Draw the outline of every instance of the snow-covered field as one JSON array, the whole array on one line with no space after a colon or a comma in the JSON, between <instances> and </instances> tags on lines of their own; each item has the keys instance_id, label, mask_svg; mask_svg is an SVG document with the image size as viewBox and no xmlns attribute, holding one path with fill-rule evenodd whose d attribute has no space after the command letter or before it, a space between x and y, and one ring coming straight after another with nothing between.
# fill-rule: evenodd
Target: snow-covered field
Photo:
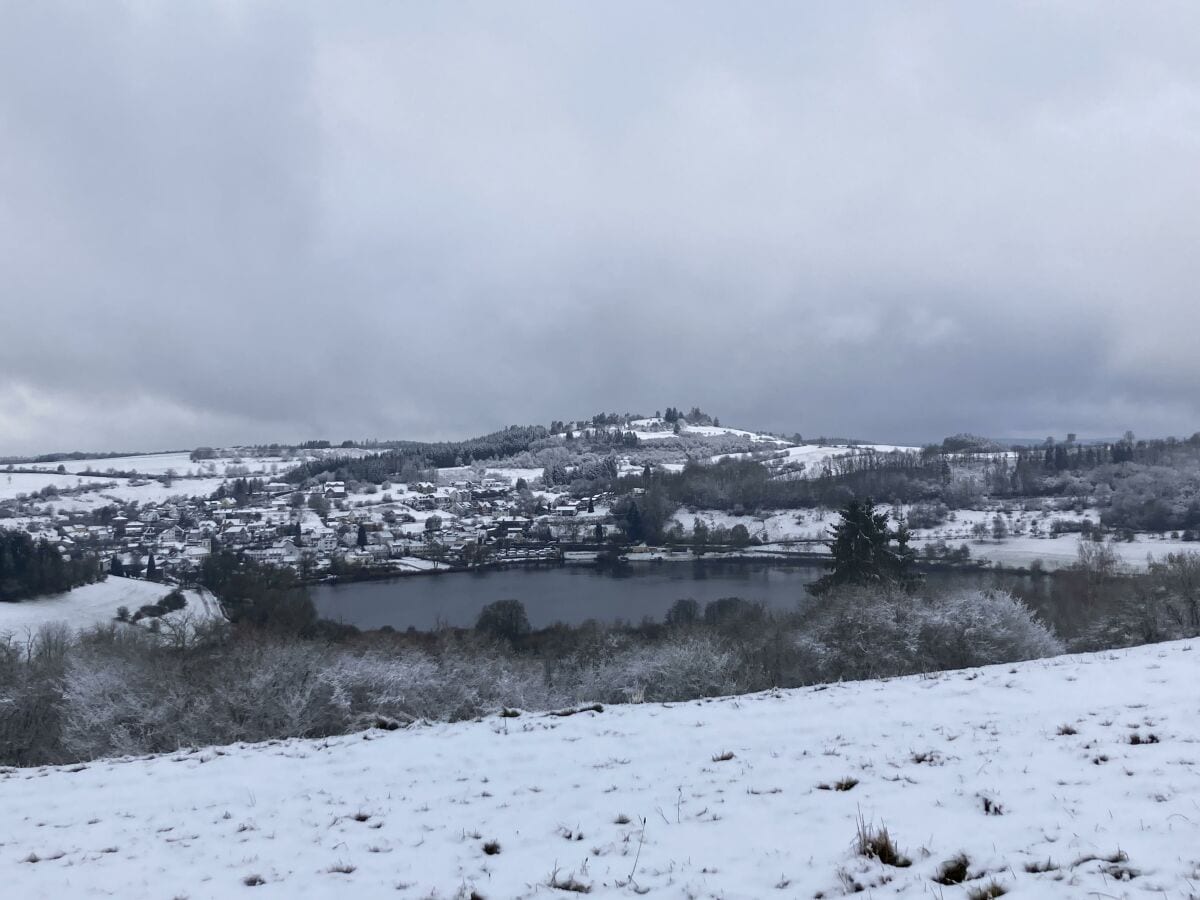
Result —
<instances>
[{"instance_id":1,"label":"snow-covered field","mask_svg":"<svg viewBox=\"0 0 1200 900\"><path fill-rule=\"evenodd\" d=\"M146 475L162 475L171 470L181 474L197 465L190 460L190 452L175 452L116 457L108 457L73 460L64 460L60 462L34 463L21 464L21 468L41 469L45 471L53 471L61 464L68 473L80 473L86 471L101 473L109 470L125 472L136 472Z\"/></svg>"},{"instance_id":2,"label":"snow-covered field","mask_svg":"<svg viewBox=\"0 0 1200 900\"><path fill-rule=\"evenodd\" d=\"M39 500L38 506L50 506L65 511L87 510L109 505L114 502L161 503L173 498L207 497L226 481L223 477L176 478L169 487L158 480L150 480L143 484L134 484L128 479L101 477L62 476L48 473L44 476L31 473L0 473L0 501L14 499L20 494L30 495L48 485L55 485L59 490L94 483L104 486L99 490L77 495L66 495Z\"/></svg>"},{"instance_id":3,"label":"snow-covered field","mask_svg":"<svg viewBox=\"0 0 1200 900\"><path fill-rule=\"evenodd\" d=\"M133 485L125 480L118 480L113 488L98 492L100 496L119 500L123 502L160 503L177 497L207 497L225 482L224 478L218 477L178 478L169 486L155 480L141 485Z\"/></svg>"},{"instance_id":4,"label":"snow-covered field","mask_svg":"<svg viewBox=\"0 0 1200 900\"><path fill-rule=\"evenodd\" d=\"M744 525L750 535L766 542L787 542L799 540L826 540L831 526L839 520L839 513L826 510L790 510L758 516L736 515L717 510L699 510L694 513L683 507L674 513L670 522L680 523L686 535L690 534L696 520L699 519L711 528L722 527L731 529L738 524ZM816 546L804 549L817 550Z\"/></svg>"},{"instance_id":5,"label":"snow-covered field","mask_svg":"<svg viewBox=\"0 0 1200 900\"><path fill-rule=\"evenodd\" d=\"M721 436L742 437L771 446L778 445L787 445L786 441L766 435L740 429L717 426L707 426L684 424L681 427L681 433L708 437ZM650 419L634 420L630 425L640 441L650 441L675 437L673 427L662 420Z\"/></svg>"},{"instance_id":6,"label":"snow-covered field","mask_svg":"<svg viewBox=\"0 0 1200 900\"><path fill-rule=\"evenodd\" d=\"M995 881L1017 898L1194 898L1200 873L1200 722L1196 689L1200 658L1186 642L1007 666L664 706L630 706L563 717L532 715L311 741L190 750L156 758L109 760L68 768L5 771L0 777L0 872L7 896L161 898L272 897L570 897L551 883L589 888L592 895L716 898L835 897L861 889L867 897L960 898ZM885 826L909 865L896 867L855 852L858 816L873 828ZM934 883L941 865L961 853L967 858L965 886Z\"/></svg>"},{"instance_id":7,"label":"snow-covered field","mask_svg":"<svg viewBox=\"0 0 1200 900\"><path fill-rule=\"evenodd\" d=\"M135 485L126 479L105 479L94 479L104 485L102 490L38 500L37 506L52 506L56 510L71 512L94 510L115 503L163 503L174 498L207 497L225 482L223 478L177 478L169 487L160 481L149 481L142 485ZM11 478L41 479L33 490L39 490L46 485L55 484L61 487L75 487L78 481L77 476L67 476L67 481L62 481L63 476L15 475ZM27 487L5 491L7 475L0 473L0 500L13 499L19 493L32 493ZM4 527L5 522L0 521L0 527Z\"/></svg>"},{"instance_id":8,"label":"snow-covered field","mask_svg":"<svg viewBox=\"0 0 1200 900\"><path fill-rule=\"evenodd\" d=\"M192 461L190 451L75 460L65 460L61 462L19 464L19 468L37 469L53 473L60 464L70 475L87 471L102 473L109 471L132 472L151 477L165 475L170 471L182 477L190 472L198 474L211 468L218 474L224 474L227 466L244 466L252 475L262 475L274 472L285 472L311 456L299 457L285 462L279 457L244 457L222 456L210 460ZM350 456L351 449L340 451Z\"/></svg>"},{"instance_id":9,"label":"snow-covered field","mask_svg":"<svg viewBox=\"0 0 1200 900\"><path fill-rule=\"evenodd\" d=\"M1063 512L1042 518L1046 526L1040 535L1014 534L998 540L989 536L981 540L972 536L972 526L979 522L990 527L995 511L956 510L956 520L931 529L914 529L912 546L921 551L927 544L941 540L954 547L966 542L972 559L989 561L1010 567L1026 568L1039 559L1047 572L1068 567L1078 563L1080 544L1088 540L1077 533L1069 532L1051 536L1048 530L1050 519L1077 521L1090 516L1093 522L1099 520L1099 511L1089 510L1082 514ZM690 511L684 507L674 514L671 521L681 525L686 535L690 535L696 518L702 520L711 528L744 525L751 536L768 543L825 540L840 516L833 510L793 510L757 516L739 516L715 510ZM1149 558L1160 560L1171 554L1200 552L1200 544L1158 533L1139 533L1130 541L1106 541L1123 566L1130 570L1145 570ZM1025 532L1035 516L1025 514L1008 520L1022 523ZM806 545L803 549L810 552L824 552L821 545Z\"/></svg>"},{"instance_id":10,"label":"snow-covered field","mask_svg":"<svg viewBox=\"0 0 1200 900\"><path fill-rule=\"evenodd\" d=\"M114 479L106 477L89 477L73 475L65 475L49 472L45 474L13 472L0 471L0 501L14 499L21 495L31 495L51 485L58 490L72 489L84 485L110 485L115 483Z\"/></svg>"},{"instance_id":11,"label":"snow-covered field","mask_svg":"<svg viewBox=\"0 0 1200 900\"><path fill-rule=\"evenodd\" d=\"M817 474L828 460L840 457L860 455L865 452L888 453L899 451L911 451L917 448L878 444L880 445L857 445L853 447L838 445L803 445L789 447L767 463L772 467L803 464L808 472Z\"/></svg>"},{"instance_id":12,"label":"snow-covered field","mask_svg":"<svg viewBox=\"0 0 1200 900\"><path fill-rule=\"evenodd\" d=\"M82 586L64 593L18 603L0 603L0 634L11 634L19 637L36 632L43 625L63 622L78 630L112 622L119 607L125 606L132 612L142 606L155 603L174 590L173 586L109 575L104 581ZM211 595L188 590L185 594L189 603L184 610L166 615L168 619L184 617L207 619L221 615L218 605Z\"/></svg>"},{"instance_id":13,"label":"snow-covered field","mask_svg":"<svg viewBox=\"0 0 1200 900\"><path fill-rule=\"evenodd\" d=\"M1050 571L1068 567L1078 562L1081 537L1077 534L1064 534L1054 538L1012 537L997 541L989 539L982 542L967 542L973 559L992 561L1006 566L1026 568L1036 560L1041 560L1046 570ZM1133 542L1106 542L1106 546L1111 548L1122 565L1130 570L1144 570L1149 557L1160 560L1172 553L1200 553L1200 543L1175 540L1163 535L1141 534ZM920 550L926 542L918 538L912 544Z\"/></svg>"}]
</instances>

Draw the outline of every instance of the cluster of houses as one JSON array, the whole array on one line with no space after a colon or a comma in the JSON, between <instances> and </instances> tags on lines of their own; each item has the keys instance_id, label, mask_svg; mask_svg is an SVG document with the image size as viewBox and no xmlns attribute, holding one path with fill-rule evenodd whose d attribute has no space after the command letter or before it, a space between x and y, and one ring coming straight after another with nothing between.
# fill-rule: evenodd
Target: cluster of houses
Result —
<instances>
[{"instance_id":1,"label":"cluster of houses","mask_svg":"<svg viewBox=\"0 0 1200 900\"><path fill-rule=\"evenodd\" d=\"M366 565L411 570L442 564L475 564L488 560L528 560L557 556L559 541L591 541L611 535L613 527L605 512L607 497L567 502L547 494L531 508L530 495L519 496L510 483L488 479L437 485L431 483L362 488L362 492L336 480L303 491L286 482L271 482L247 495L217 499L194 498L121 506L118 513L62 512L25 526L36 536L56 543L65 554L84 549L98 553L110 571L141 572L153 565L160 572L185 576L195 571L216 549L233 550L266 564L295 567L313 576L341 565ZM186 492L186 479L175 483Z\"/></svg>"}]
</instances>

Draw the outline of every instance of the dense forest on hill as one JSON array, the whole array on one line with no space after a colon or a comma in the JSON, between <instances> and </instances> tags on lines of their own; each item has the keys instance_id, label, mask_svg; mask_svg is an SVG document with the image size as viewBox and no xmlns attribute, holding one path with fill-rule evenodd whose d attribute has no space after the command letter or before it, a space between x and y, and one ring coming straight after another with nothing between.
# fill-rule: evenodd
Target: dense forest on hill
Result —
<instances>
[{"instance_id":1,"label":"dense forest on hill","mask_svg":"<svg viewBox=\"0 0 1200 900\"><path fill-rule=\"evenodd\" d=\"M528 450L533 443L548 437L549 431L543 426L512 426L484 436L456 442L426 442L408 441L388 442L389 449L374 455L358 458L335 456L302 464L287 475L289 481L299 484L324 474L339 480L353 480L377 484L399 475L405 481L408 473L414 474L412 480L419 480L422 473L432 467L446 467L466 465L479 460L492 460Z\"/></svg>"},{"instance_id":2,"label":"dense forest on hill","mask_svg":"<svg viewBox=\"0 0 1200 900\"><path fill-rule=\"evenodd\" d=\"M83 584L95 582L103 577L99 564L94 556L86 555L65 559L56 547L44 541L36 541L26 532L0 530L0 602L11 602L46 594L58 593Z\"/></svg>"}]
</instances>

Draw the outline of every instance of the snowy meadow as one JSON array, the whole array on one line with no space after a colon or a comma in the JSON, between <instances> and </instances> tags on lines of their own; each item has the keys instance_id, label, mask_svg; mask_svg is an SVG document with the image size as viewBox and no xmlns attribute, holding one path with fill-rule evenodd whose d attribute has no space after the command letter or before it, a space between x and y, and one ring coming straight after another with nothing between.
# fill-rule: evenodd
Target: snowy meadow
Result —
<instances>
[{"instance_id":1,"label":"snowy meadow","mask_svg":"<svg viewBox=\"0 0 1200 900\"><path fill-rule=\"evenodd\" d=\"M1194 897L1200 859L1195 652L1189 642L1122 651L721 699L537 712L512 708L456 724L424 724L333 738L189 748L155 756L130 756L65 767L2 770L0 779L0 870L11 895L30 899L75 896L178 897L316 897L510 898L571 895L724 898L874 896L969 898Z\"/></svg>"}]
</instances>

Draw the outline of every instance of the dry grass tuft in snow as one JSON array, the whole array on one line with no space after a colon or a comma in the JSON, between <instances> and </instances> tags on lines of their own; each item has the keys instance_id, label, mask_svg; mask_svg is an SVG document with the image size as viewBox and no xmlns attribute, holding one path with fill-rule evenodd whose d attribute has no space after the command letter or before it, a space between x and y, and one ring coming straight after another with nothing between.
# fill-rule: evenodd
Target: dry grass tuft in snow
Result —
<instances>
[{"instance_id":1,"label":"dry grass tuft in snow","mask_svg":"<svg viewBox=\"0 0 1200 900\"><path fill-rule=\"evenodd\" d=\"M1008 889L1000 882L995 879L992 879L984 884L970 887L966 894L967 900L993 900L1008 893Z\"/></svg>"},{"instance_id":2,"label":"dry grass tuft in snow","mask_svg":"<svg viewBox=\"0 0 1200 900\"><path fill-rule=\"evenodd\" d=\"M943 885L955 885L960 884L967 880L969 876L970 859L964 854L959 853L941 864L932 879L936 883Z\"/></svg>"},{"instance_id":3,"label":"dry grass tuft in snow","mask_svg":"<svg viewBox=\"0 0 1200 900\"><path fill-rule=\"evenodd\" d=\"M881 825L877 827L869 823L860 815L857 824L856 851L860 856L876 860L884 865L899 868L906 868L912 865L912 861L897 848L886 826Z\"/></svg>"}]
</instances>

